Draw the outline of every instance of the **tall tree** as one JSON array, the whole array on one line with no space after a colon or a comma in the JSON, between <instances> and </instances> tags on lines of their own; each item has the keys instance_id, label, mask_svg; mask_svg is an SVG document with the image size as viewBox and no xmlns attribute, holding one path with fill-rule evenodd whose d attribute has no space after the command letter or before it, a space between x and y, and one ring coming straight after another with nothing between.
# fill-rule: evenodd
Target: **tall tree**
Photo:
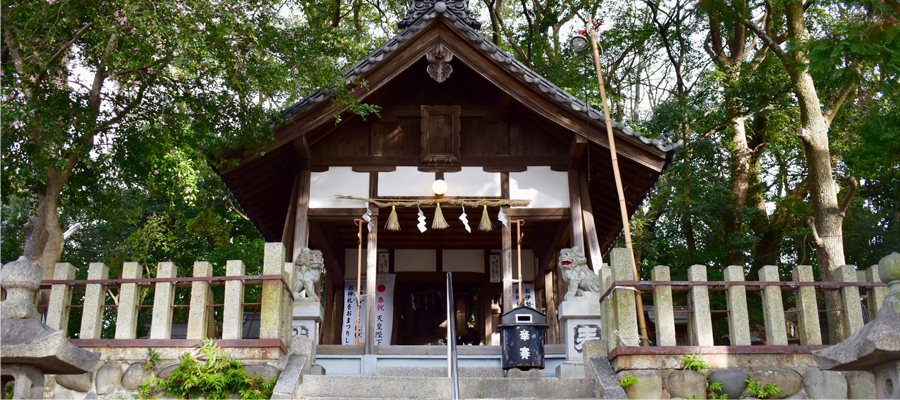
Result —
<instances>
[{"instance_id":1,"label":"tall tree","mask_svg":"<svg viewBox=\"0 0 900 400\"><path fill-rule=\"evenodd\" d=\"M808 220L817 252L818 268L824 280L833 280L835 270L845 264L842 223L856 185L854 178L843 200L839 201L839 188L834 179L832 155L829 138L829 127L849 95L856 89L861 74L869 73L874 64L871 58L873 47L881 48L887 43L896 43L899 3L895 1L887 2L860 2L846 7L841 2L807 3L799 1L784 1L782 16L786 29L782 32L774 32L769 25L761 27L741 14L742 10L732 10L745 26L761 38L763 42L779 59L790 78L801 115L797 134L803 145L809 178L808 183L813 216ZM840 342L845 336L835 313L829 313L829 324L832 343ZM837 14L839 21L830 27L826 18L816 19L816 15L828 15ZM811 34L811 28L833 28L829 31L818 31L819 37ZM829 308L834 310L836 299L830 297ZM823 45L833 50L827 55L822 52ZM789 45L782 48L781 35ZM811 54L816 63L821 63L817 68L811 61Z\"/></svg>"},{"instance_id":2,"label":"tall tree","mask_svg":"<svg viewBox=\"0 0 900 400\"><path fill-rule=\"evenodd\" d=\"M59 218L61 210L78 208L94 189L124 185L123 176L141 176L157 182L163 190L182 190L190 184L193 172L178 160L200 159L239 142L258 149L270 139L270 127L278 115L272 112L312 89L331 85L347 90L337 79L344 57L353 58L370 44L357 35L327 26L308 25L292 11L297 4L275 0L222 2L201 0L188 2L98 1L68 1L9 1L2 4L3 174L2 178L4 205L13 194L26 202L27 220L23 251L28 259L42 266L44 279L49 278L63 248L63 233Z\"/></svg>"}]
</instances>

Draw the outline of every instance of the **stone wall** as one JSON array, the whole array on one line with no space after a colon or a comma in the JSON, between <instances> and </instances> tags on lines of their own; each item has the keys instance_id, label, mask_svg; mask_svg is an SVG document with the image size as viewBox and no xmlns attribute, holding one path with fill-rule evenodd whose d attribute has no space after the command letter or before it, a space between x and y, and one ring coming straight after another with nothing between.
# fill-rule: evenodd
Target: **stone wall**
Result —
<instances>
[{"instance_id":1,"label":"stone wall","mask_svg":"<svg viewBox=\"0 0 900 400\"><path fill-rule=\"evenodd\" d=\"M196 347L181 347L153 348L160 356L156 364L148 368L148 348L123 348L87 348L102 355L93 371L77 375L47 375L43 398L76 400L89 399L134 399L138 388L151 377L167 378L178 366L181 355L187 352L196 352ZM285 355L280 349L264 348L227 348L221 349L242 362L249 376L259 376L268 381L280 376L292 354L304 355L304 361L309 360L313 344L308 338L292 338L289 342L288 351ZM309 362L299 368L306 374L310 367ZM163 393L155 393L154 398L166 398Z\"/></svg>"},{"instance_id":2,"label":"stone wall","mask_svg":"<svg viewBox=\"0 0 900 400\"><path fill-rule=\"evenodd\" d=\"M629 399L660 399L696 397L702 399L708 399L707 382L719 381L723 385L720 394L727 394L729 399L754 398L747 389L747 380L753 378L761 384L775 383L782 389L781 393L767 397L774 399L876 399L874 374L864 371L839 372L835 371L821 371L817 369L807 369L803 373L791 368L779 367L756 369L731 369L705 370L701 372L687 370L658 370L652 369L619 371L616 376L621 380L627 375L633 375L639 382L624 388Z\"/></svg>"}]
</instances>

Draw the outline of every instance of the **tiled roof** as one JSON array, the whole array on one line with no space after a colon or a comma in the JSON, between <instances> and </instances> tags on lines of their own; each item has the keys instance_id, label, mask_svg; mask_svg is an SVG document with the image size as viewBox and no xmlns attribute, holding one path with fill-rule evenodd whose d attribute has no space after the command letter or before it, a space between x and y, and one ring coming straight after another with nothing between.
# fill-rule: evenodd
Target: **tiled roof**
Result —
<instances>
[{"instance_id":1,"label":"tiled roof","mask_svg":"<svg viewBox=\"0 0 900 400\"><path fill-rule=\"evenodd\" d=\"M520 76L522 80L536 87L549 98L563 104L578 113L585 114L592 120L605 121L603 113L591 107L584 102L560 88L523 64L491 42L470 25L472 21L466 10L461 17L452 7L440 6L445 3L440 1L434 4L427 4L430 2L414 1L412 3L425 3L427 8L413 12L411 7L407 17L418 15L417 19L409 23L405 29L344 72L342 76L347 80L352 80L362 75L425 28L429 20L439 17L445 18L469 40L496 61L504 65L512 72ZM673 143L663 140L642 137L640 132L635 132L627 126L612 120L612 126L624 134L638 139L645 144L654 146L663 151L679 150L683 145L681 141ZM285 117L294 117L316 104L327 99L334 93L334 89L326 89L311 94L284 110ZM436 10L444 9L440 13Z\"/></svg>"}]
</instances>

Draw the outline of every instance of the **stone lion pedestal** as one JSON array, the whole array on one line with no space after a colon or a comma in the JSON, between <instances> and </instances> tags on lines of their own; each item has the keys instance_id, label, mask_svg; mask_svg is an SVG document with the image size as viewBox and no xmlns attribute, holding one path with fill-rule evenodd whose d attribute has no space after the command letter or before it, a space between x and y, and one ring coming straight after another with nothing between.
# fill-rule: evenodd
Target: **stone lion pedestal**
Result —
<instances>
[{"instance_id":1,"label":"stone lion pedestal","mask_svg":"<svg viewBox=\"0 0 900 400\"><path fill-rule=\"evenodd\" d=\"M576 297L572 300L563 301L558 308L558 317L560 329L560 336L564 337L566 345L566 362L558 366L556 370L556 377L560 378L579 379L584 379L583 354L583 348L585 341L601 339L601 307L599 301L599 295L592 293L585 293L584 295Z\"/></svg>"}]
</instances>

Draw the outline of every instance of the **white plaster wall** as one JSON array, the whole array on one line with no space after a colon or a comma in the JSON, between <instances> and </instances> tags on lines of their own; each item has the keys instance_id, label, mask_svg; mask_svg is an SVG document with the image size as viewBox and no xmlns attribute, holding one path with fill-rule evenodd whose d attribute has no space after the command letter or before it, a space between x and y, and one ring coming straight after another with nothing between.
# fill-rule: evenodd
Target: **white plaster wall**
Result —
<instances>
[{"instance_id":1,"label":"white plaster wall","mask_svg":"<svg viewBox=\"0 0 900 400\"><path fill-rule=\"evenodd\" d=\"M411 249L396 249L394 255L394 273L405 272L432 272L436 271L436 251L432 249L413 250Z\"/></svg>"},{"instance_id":2,"label":"white plaster wall","mask_svg":"<svg viewBox=\"0 0 900 400\"><path fill-rule=\"evenodd\" d=\"M357 267L359 261L357 257L357 248L347 248L345 251L345 279L356 279L357 275ZM367 270L367 250L365 246L363 246L362 253L362 276L365 277Z\"/></svg>"},{"instance_id":3,"label":"white plaster wall","mask_svg":"<svg viewBox=\"0 0 900 400\"><path fill-rule=\"evenodd\" d=\"M310 199L309 208L358 208L365 207L365 203L361 201L335 198L336 195L344 195L365 198L369 197L369 173L354 172L351 167L331 167L328 171L311 173Z\"/></svg>"},{"instance_id":4,"label":"white plaster wall","mask_svg":"<svg viewBox=\"0 0 900 400\"><path fill-rule=\"evenodd\" d=\"M564 172L553 171L548 167L528 167L528 171L509 174L510 178L510 199L528 199L533 201L526 208L569 208L568 174Z\"/></svg>"},{"instance_id":5,"label":"white plaster wall","mask_svg":"<svg viewBox=\"0 0 900 400\"><path fill-rule=\"evenodd\" d=\"M501 181L499 173L494 173L486 172L480 167L462 167L461 172L445 173L444 178L448 185L447 196L466 197L497 197L501 196Z\"/></svg>"},{"instance_id":6,"label":"white plaster wall","mask_svg":"<svg viewBox=\"0 0 900 400\"><path fill-rule=\"evenodd\" d=\"M396 171L388 172L379 172L378 187L378 196L397 196L428 197L435 196L431 188L435 178L435 174L418 171L417 167L397 167Z\"/></svg>"},{"instance_id":7,"label":"white plaster wall","mask_svg":"<svg viewBox=\"0 0 900 400\"><path fill-rule=\"evenodd\" d=\"M484 273L484 250L453 250L447 249L442 251L442 270L453 272L469 272Z\"/></svg>"}]
</instances>

